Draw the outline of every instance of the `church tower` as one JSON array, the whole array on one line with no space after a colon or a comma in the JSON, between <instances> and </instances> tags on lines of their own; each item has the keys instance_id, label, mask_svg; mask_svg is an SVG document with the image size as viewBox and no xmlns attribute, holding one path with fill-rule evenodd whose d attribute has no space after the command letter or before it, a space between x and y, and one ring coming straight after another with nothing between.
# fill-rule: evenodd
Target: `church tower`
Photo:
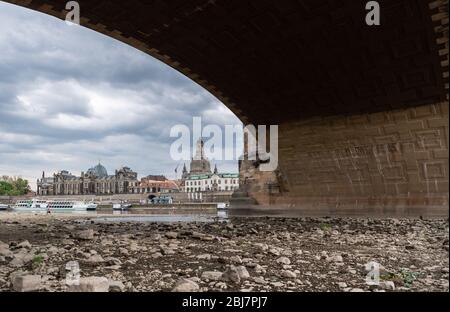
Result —
<instances>
[{"instance_id":1,"label":"church tower","mask_svg":"<svg viewBox=\"0 0 450 312\"><path fill-rule=\"evenodd\" d=\"M184 164L183 167L182 176L182 180L184 180L188 178L188 172L186 166L186 164Z\"/></svg>"},{"instance_id":2,"label":"church tower","mask_svg":"<svg viewBox=\"0 0 450 312\"><path fill-rule=\"evenodd\" d=\"M197 141L196 151L195 155L191 162L190 167L190 174L193 175L207 174L211 174L211 166L209 161L206 157L204 151L204 143L203 139L199 139L198 143Z\"/></svg>"}]
</instances>

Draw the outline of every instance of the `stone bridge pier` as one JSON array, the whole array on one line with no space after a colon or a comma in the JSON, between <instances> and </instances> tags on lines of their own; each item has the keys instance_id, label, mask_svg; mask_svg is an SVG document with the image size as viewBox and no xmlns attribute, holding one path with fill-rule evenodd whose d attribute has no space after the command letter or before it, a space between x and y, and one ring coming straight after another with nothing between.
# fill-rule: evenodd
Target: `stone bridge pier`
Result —
<instances>
[{"instance_id":1,"label":"stone bridge pier","mask_svg":"<svg viewBox=\"0 0 450 312\"><path fill-rule=\"evenodd\" d=\"M189 77L217 97L246 124L263 125L279 125L279 168L274 172L260 172L258 162L244 161L240 164L243 187L234 196L231 214L321 215L332 216L448 216L449 183L448 160L449 133L448 126L448 0L380 0L380 26L367 26L367 0L190 0L147 1L79 0L81 11L81 25L126 43L158 59ZM9 0L6 1L64 19L67 14L64 0Z\"/></svg>"},{"instance_id":2,"label":"stone bridge pier","mask_svg":"<svg viewBox=\"0 0 450 312\"><path fill-rule=\"evenodd\" d=\"M440 217L448 215L448 102L442 102L405 109L392 110L375 113L343 116L320 117L280 124L279 134L279 168L275 173L261 172L257 163L250 161L243 161L240 166L243 188L241 193L235 195L234 205L235 210L231 212L238 215L261 214L269 215L340 216L415 216ZM245 197L252 197L254 201L245 201Z\"/></svg>"}]
</instances>

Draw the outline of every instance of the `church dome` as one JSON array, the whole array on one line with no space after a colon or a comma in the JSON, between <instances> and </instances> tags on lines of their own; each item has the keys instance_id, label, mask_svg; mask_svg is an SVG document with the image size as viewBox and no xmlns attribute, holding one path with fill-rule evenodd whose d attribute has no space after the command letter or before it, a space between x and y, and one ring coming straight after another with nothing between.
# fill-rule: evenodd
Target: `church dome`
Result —
<instances>
[{"instance_id":1,"label":"church dome","mask_svg":"<svg viewBox=\"0 0 450 312\"><path fill-rule=\"evenodd\" d=\"M86 173L94 175L100 178L103 178L108 176L108 175L107 171L105 167L100 163L94 167L89 169Z\"/></svg>"}]
</instances>

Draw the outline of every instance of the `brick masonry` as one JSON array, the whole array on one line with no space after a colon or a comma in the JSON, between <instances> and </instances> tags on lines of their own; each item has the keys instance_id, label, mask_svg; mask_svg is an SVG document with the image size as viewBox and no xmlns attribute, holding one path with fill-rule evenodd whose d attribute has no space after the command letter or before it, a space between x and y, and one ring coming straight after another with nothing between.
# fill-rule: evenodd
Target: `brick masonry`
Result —
<instances>
[{"instance_id":1,"label":"brick masonry","mask_svg":"<svg viewBox=\"0 0 450 312\"><path fill-rule=\"evenodd\" d=\"M353 209L370 214L386 213L389 209L394 214L407 214L448 215L449 182L448 167L448 121L448 102L409 109L344 117L317 118L305 121L283 124L280 130L280 170L287 181L287 191L276 200L275 204L287 204L292 207L303 209L308 206L315 209L323 209L332 213L341 208L351 214Z\"/></svg>"}]
</instances>

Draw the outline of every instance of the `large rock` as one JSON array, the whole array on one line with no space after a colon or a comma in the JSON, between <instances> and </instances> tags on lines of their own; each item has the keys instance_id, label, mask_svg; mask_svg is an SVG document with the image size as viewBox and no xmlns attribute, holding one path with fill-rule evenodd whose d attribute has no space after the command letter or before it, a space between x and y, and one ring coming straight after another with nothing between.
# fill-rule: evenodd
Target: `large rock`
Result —
<instances>
[{"instance_id":1,"label":"large rock","mask_svg":"<svg viewBox=\"0 0 450 312\"><path fill-rule=\"evenodd\" d=\"M13 252L8 248L10 247L6 247L2 245L0 245L0 256L5 257L11 257L13 256Z\"/></svg>"},{"instance_id":2,"label":"large rock","mask_svg":"<svg viewBox=\"0 0 450 312\"><path fill-rule=\"evenodd\" d=\"M209 254L202 254L195 257L199 260L211 260L211 257L213 257Z\"/></svg>"},{"instance_id":3,"label":"large rock","mask_svg":"<svg viewBox=\"0 0 450 312\"><path fill-rule=\"evenodd\" d=\"M165 233L165 236L169 239L176 239L178 237L178 233L174 232L169 232Z\"/></svg>"},{"instance_id":4,"label":"large rock","mask_svg":"<svg viewBox=\"0 0 450 312\"><path fill-rule=\"evenodd\" d=\"M101 255L95 254L96 255L91 255L86 261L86 262L94 264L104 263L105 261Z\"/></svg>"},{"instance_id":5,"label":"large rock","mask_svg":"<svg viewBox=\"0 0 450 312\"><path fill-rule=\"evenodd\" d=\"M21 267L27 264L33 260L34 256L35 256L33 252L29 252L24 249L20 249L20 250L18 253L14 254L14 258L12 260L9 264L10 266L15 267Z\"/></svg>"},{"instance_id":6,"label":"large rock","mask_svg":"<svg viewBox=\"0 0 450 312\"><path fill-rule=\"evenodd\" d=\"M207 271L202 273L201 278L203 280L213 281L217 281L221 279L223 273L222 272L214 271Z\"/></svg>"},{"instance_id":7,"label":"large rock","mask_svg":"<svg viewBox=\"0 0 450 312\"><path fill-rule=\"evenodd\" d=\"M277 259L276 262L280 264L287 265L291 264L291 262L289 258L285 257L281 257Z\"/></svg>"},{"instance_id":8,"label":"large rock","mask_svg":"<svg viewBox=\"0 0 450 312\"><path fill-rule=\"evenodd\" d=\"M385 282L380 282L379 286L381 289L394 291L395 289L395 283L392 281L383 281Z\"/></svg>"},{"instance_id":9,"label":"large rock","mask_svg":"<svg viewBox=\"0 0 450 312\"><path fill-rule=\"evenodd\" d=\"M296 273L289 270L284 270L281 272L281 276L285 278L296 278L297 276L297 274Z\"/></svg>"},{"instance_id":10,"label":"large rock","mask_svg":"<svg viewBox=\"0 0 450 312\"><path fill-rule=\"evenodd\" d=\"M154 253L150 256L154 259L157 259L163 257L162 253L158 252Z\"/></svg>"},{"instance_id":11,"label":"large rock","mask_svg":"<svg viewBox=\"0 0 450 312\"><path fill-rule=\"evenodd\" d=\"M47 250L48 254L53 255L55 255L61 252L64 252L64 250L60 250L60 249L54 246L49 246Z\"/></svg>"},{"instance_id":12,"label":"large rock","mask_svg":"<svg viewBox=\"0 0 450 312\"><path fill-rule=\"evenodd\" d=\"M250 275L247 270L244 266L240 266L238 267L231 265L223 274L221 278L224 281L231 282L237 284L241 283L242 280L250 279Z\"/></svg>"},{"instance_id":13,"label":"large rock","mask_svg":"<svg viewBox=\"0 0 450 312\"><path fill-rule=\"evenodd\" d=\"M109 291L112 292L124 292L125 290L125 286L122 282L118 281L110 281L109 284Z\"/></svg>"},{"instance_id":14,"label":"large rock","mask_svg":"<svg viewBox=\"0 0 450 312\"><path fill-rule=\"evenodd\" d=\"M231 256L229 259L230 262L236 264L242 264L242 260L241 257L237 256Z\"/></svg>"},{"instance_id":15,"label":"large rock","mask_svg":"<svg viewBox=\"0 0 450 312\"><path fill-rule=\"evenodd\" d=\"M17 245L18 248L32 249L30 248L32 247L28 240L26 240L22 242Z\"/></svg>"},{"instance_id":16,"label":"large rock","mask_svg":"<svg viewBox=\"0 0 450 312\"><path fill-rule=\"evenodd\" d=\"M3 248L1 247L9 249L9 245L1 241L0 242L0 248Z\"/></svg>"},{"instance_id":17,"label":"large rock","mask_svg":"<svg viewBox=\"0 0 450 312\"><path fill-rule=\"evenodd\" d=\"M92 229L88 229L86 230L80 231L75 234L75 237L80 240L93 240L94 238L94 231Z\"/></svg>"},{"instance_id":18,"label":"large rock","mask_svg":"<svg viewBox=\"0 0 450 312\"><path fill-rule=\"evenodd\" d=\"M80 278L78 285L70 285L68 291L71 292L108 292L109 290L110 284L109 280L105 277L87 277L85 278Z\"/></svg>"},{"instance_id":19,"label":"large rock","mask_svg":"<svg viewBox=\"0 0 450 312\"><path fill-rule=\"evenodd\" d=\"M238 266L236 269L241 280L246 280L250 278L250 275L245 266Z\"/></svg>"},{"instance_id":20,"label":"large rock","mask_svg":"<svg viewBox=\"0 0 450 312\"><path fill-rule=\"evenodd\" d=\"M343 257L340 255L336 255L332 256L328 257L327 256L326 261L330 262L334 262L341 263L343 262Z\"/></svg>"},{"instance_id":21,"label":"large rock","mask_svg":"<svg viewBox=\"0 0 450 312\"><path fill-rule=\"evenodd\" d=\"M175 288L171 291L174 292L195 292L199 291L200 288L198 284L188 279L184 278L181 279L177 281Z\"/></svg>"},{"instance_id":22,"label":"large rock","mask_svg":"<svg viewBox=\"0 0 450 312\"><path fill-rule=\"evenodd\" d=\"M13 290L17 292L34 292L40 290L42 287L42 280L40 275L27 275L19 273L20 274L14 274L12 278L11 279Z\"/></svg>"}]
</instances>

